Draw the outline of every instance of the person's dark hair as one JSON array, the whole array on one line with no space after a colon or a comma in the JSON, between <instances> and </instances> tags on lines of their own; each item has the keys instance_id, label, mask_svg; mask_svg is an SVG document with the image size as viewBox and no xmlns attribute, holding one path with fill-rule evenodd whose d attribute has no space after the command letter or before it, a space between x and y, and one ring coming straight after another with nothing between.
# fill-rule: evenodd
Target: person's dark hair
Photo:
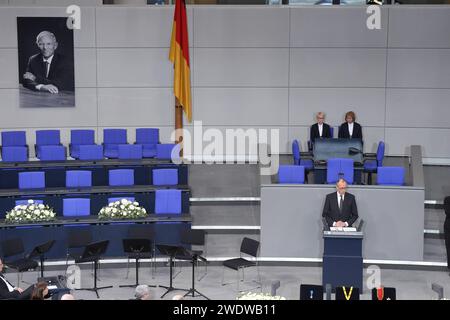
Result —
<instances>
[{"instance_id":1,"label":"person's dark hair","mask_svg":"<svg viewBox=\"0 0 450 320\"><path fill-rule=\"evenodd\" d=\"M446 196L448 197L445 197L444 202L444 210L446 215L450 215L450 196Z\"/></svg>"},{"instance_id":2,"label":"person's dark hair","mask_svg":"<svg viewBox=\"0 0 450 320\"><path fill-rule=\"evenodd\" d=\"M35 286L32 293L31 298L31 300L44 300L44 292L47 287L47 283L45 282L38 282Z\"/></svg>"},{"instance_id":3,"label":"person's dark hair","mask_svg":"<svg viewBox=\"0 0 450 320\"><path fill-rule=\"evenodd\" d=\"M350 111L345 114L345 119L346 121L347 117L351 117L353 122L357 121L356 120L356 116L354 112L352 111Z\"/></svg>"}]
</instances>

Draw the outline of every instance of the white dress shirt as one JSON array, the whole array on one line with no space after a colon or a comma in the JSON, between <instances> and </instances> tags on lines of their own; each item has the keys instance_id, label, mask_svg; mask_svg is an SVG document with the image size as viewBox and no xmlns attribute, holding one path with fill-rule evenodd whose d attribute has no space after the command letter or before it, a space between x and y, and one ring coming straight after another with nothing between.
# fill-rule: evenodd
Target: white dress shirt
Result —
<instances>
[{"instance_id":1,"label":"white dress shirt","mask_svg":"<svg viewBox=\"0 0 450 320\"><path fill-rule=\"evenodd\" d=\"M16 289L2 276L0 276L0 278L6 285L10 293L11 292L12 292Z\"/></svg>"},{"instance_id":2,"label":"white dress shirt","mask_svg":"<svg viewBox=\"0 0 450 320\"><path fill-rule=\"evenodd\" d=\"M354 125L353 121L352 123L349 123L348 126L349 133L350 137L352 137Z\"/></svg>"},{"instance_id":3,"label":"white dress shirt","mask_svg":"<svg viewBox=\"0 0 450 320\"><path fill-rule=\"evenodd\" d=\"M323 124L318 124L319 136L322 137L323 129Z\"/></svg>"}]
</instances>

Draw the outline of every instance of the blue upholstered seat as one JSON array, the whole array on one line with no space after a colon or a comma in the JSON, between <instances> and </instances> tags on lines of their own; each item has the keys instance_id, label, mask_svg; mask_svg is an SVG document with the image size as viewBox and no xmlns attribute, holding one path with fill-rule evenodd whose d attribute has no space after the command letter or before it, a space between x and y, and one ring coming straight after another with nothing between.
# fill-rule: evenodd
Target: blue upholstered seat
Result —
<instances>
[{"instance_id":1,"label":"blue upholstered seat","mask_svg":"<svg viewBox=\"0 0 450 320\"><path fill-rule=\"evenodd\" d=\"M405 168L403 167L378 167L377 170L377 184L380 185L390 185L399 186L404 185L405 181Z\"/></svg>"},{"instance_id":2,"label":"blue upholstered seat","mask_svg":"<svg viewBox=\"0 0 450 320\"><path fill-rule=\"evenodd\" d=\"M132 169L116 169L112 170L109 170L109 185L112 186L130 186L134 185L134 170Z\"/></svg>"},{"instance_id":3,"label":"blue upholstered seat","mask_svg":"<svg viewBox=\"0 0 450 320\"><path fill-rule=\"evenodd\" d=\"M156 156L156 152L157 144L159 144L159 129L155 128L136 128L136 144L142 145L143 149L143 158L152 158Z\"/></svg>"},{"instance_id":4,"label":"blue upholstered seat","mask_svg":"<svg viewBox=\"0 0 450 320\"><path fill-rule=\"evenodd\" d=\"M3 146L2 149L2 161L5 162L23 162L28 161L28 148L24 146Z\"/></svg>"},{"instance_id":5,"label":"blue upholstered seat","mask_svg":"<svg viewBox=\"0 0 450 320\"><path fill-rule=\"evenodd\" d=\"M19 189L34 189L45 188L45 173L43 172L20 172L19 175Z\"/></svg>"},{"instance_id":6,"label":"blue upholstered seat","mask_svg":"<svg viewBox=\"0 0 450 320\"><path fill-rule=\"evenodd\" d=\"M101 145L80 145L79 148L79 160L99 160L103 159L103 146Z\"/></svg>"},{"instance_id":7,"label":"blue upholstered seat","mask_svg":"<svg viewBox=\"0 0 450 320\"><path fill-rule=\"evenodd\" d=\"M354 163L353 159L339 158L335 158L327 160L327 183L330 184L336 183L341 178L345 180L348 184L352 184L354 180Z\"/></svg>"},{"instance_id":8,"label":"blue upholstered seat","mask_svg":"<svg viewBox=\"0 0 450 320\"><path fill-rule=\"evenodd\" d=\"M104 156L107 158L118 158L118 146L122 144L127 144L127 129L103 129L103 136Z\"/></svg>"},{"instance_id":9,"label":"blue upholstered seat","mask_svg":"<svg viewBox=\"0 0 450 320\"><path fill-rule=\"evenodd\" d=\"M303 184L305 180L305 169L303 166L295 165L281 165L279 166L278 177L278 183L297 184Z\"/></svg>"},{"instance_id":10,"label":"blue upholstered seat","mask_svg":"<svg viewBox=\"0 0 450 320\"><path fill-rule=\"evenodd\" d=\"M92 172L87 170L68 170L70 171L66 171L66 187L88 187L92 186Z\"/></svg>"},{"instance_id":11,"label":"blue upholstered seat","mask_svg":"<svg viewBox=\"0 0 450 320\"><path fill-rule=\"evenodd\" d=\"M182 205L181 201L182 199L181 194L181 190L168 189L166 190L156 190L155 195L155 214L181 214L182 209Z\"/></svg>"},{"instance_id":12,"label":"blue upholstered seat","mask_svg":"<svg viewBox=\"0 0 450 320\"><path fill-rule=\"evenodd\" d=\"M142 159L143 155L143 149L142 145L134 144L135 145L124 144L120 144L122 145L118 145L118 158L121 159Z\"/></svg>"},{"instance_id":13,"label":"blue upholstered seat","mask_svg":"<svg viewBox=\"0 0 450 320\"><path fill-rule=\"evenodd\" d=\"M153 185L177 185L178 183L178 170L176 169L155 169L152 171L152 175Z\"/></svg>"},{"instance_id":14,"label":"blue upholstered seat","mask_svg":"<svg viewBox=\"0 0 450 320\"><path fill-rule=\"evenodd\" d=\"M71 141L69 147L69 152L71 157L75 159L79 159L80 153L80 146L83 145L95 145L95 131L90 129L89 130L79 129L81 130L76 129L78 130L71 130Z\"/></svg>"},{"instance_id":15,"label":"blue upholstered seat","mask_svg":"<svg viewBox=\"0 0 450 320\"><path fill-rule=\"evenodd\" d=\"M90 199L84 198L65 198L67 199L63 199L63 216L68 217L90 216Z\"/></svg>"}]
</instances>

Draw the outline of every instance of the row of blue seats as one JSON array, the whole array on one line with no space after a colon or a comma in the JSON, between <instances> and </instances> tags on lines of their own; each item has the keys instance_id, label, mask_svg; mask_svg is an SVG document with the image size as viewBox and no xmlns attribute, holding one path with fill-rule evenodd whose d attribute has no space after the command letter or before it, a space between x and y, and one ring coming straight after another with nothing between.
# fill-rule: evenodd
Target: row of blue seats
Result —
<instances>
[{"instance_id":1,"label":"row of blue seats","mask_svg":"<svg viewBox=\"0 0 450 320\"><path fill-rule=\"evenodd\" d=\"M334 159L330 159L327 163L327 183L332 184L336 183L341 178L345 179L349 185L353 183L354 170L353 161L352 159L341 159L338 158ZM377 168L377 185L389 185L400 186L405 184L405 167L389 167L385 166ZM305 173L306 169L305 166L297 165L280 165L278 173L278 183L297 184L303 184L305 181Z\"/></svg>"},{"instance_id":2,"label":"row of blue seats","mask_svg":"<svg viewBox=\"0 0 450 320\"><path fill-rule=\"evenodd\" d=\"M383 141L379 141L376 154L375 155L375 159L369 159L364 161L363 167L365 172L372 173L377 173L377 168L383 166L383 162L385 150L385 144ZM300 144L298 140L294 139L292 143L292 148L293 160L295 165L300 165L304 166L307 171L312 170L314 165L312 159L301 159L301 151Z\"/></svg>"},{"instance_id":3,"label":"row of blue seats","mask_svg":"<svg viewBox=\"0 0 450 320\"><path fill-rule=\"evenodd\" d=\"M182 191L174 189L155 190L155 203L154 214L182 214ZM63 209L62 216L70 218L71 217L77 217L90 216L91 214L91 200L87 198L65 198L63 201ZM30 200L37 204L44 204L43 200L35 199L26 199L24 200L16 200L15 205L27 205ZM122 199L126 199L130 201L135 201L135 197L112 197L108 199L108 203L119 201Z\"/></svg>"},{"instance_id":4,"label":"row of blue seats","mask_svg":"<svg viewBox=\"0 0 450 320\"><path fill-rule=\"evenodd\" d=\"M45 172L39 171L35 171L33 172L20 172L19 175L19 184L18 182L19 189L41 189L46 187L45 178ZM109 186L131 186L135 184L134 173L134 169L113 169L108 171L109 181ZM87 170L71 170L66 172L66 187L88 187L92 186L92 172ZM153 185L178 185L178 169L154 169L152 172Z\"/></svg>"},{"instance_id":5,"label":"row of blue seats","mask_svg":"<svg viewBox=\"0 0 450 320\"><path fill-rule=\"evenodd\" d=\"M71 130L71 141L69 145L69 154L72 158L82 160L98 160L106 158L115 159L139 159L146 158L171 159L171 153L176 144L161 144L159 140L159 129L155 128L136 128L136 140L135 144L128 144L127 139L127 129L103 129L103 135L104 137L102 145L95 144L95 130ZM67 160L66 149L61 143L59 130L37 130L35 147L36 157L43 161ZM1 133L2 141L2 160L6 162L17 162L28 161L29 153L25 131L7 131Z\"/></svg>"}]
</instances>

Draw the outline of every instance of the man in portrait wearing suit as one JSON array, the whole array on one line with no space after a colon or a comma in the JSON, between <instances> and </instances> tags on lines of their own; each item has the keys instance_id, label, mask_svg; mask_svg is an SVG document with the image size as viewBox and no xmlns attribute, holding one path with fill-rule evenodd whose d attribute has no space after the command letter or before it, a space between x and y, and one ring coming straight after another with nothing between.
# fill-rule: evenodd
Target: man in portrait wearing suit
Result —
<instances>
[{"instance_id":1,"label":"man in portrait wearing suit","mask_svg":"<svg viewBox=\"0 0 450 320\"><path fill-rule=\"evenodd\" d=\"M332 138L331 136L331 132L330 127L328 124L324 123L325 118L325 114L322 112L318 112L316 116L317 123L313 124L310 129L310 139L313 144L316 139L325 138Z\"/></svg>"},{"instance_id":2,"label":"man in portrait wearing suit","mask_svg":"<svg viewBox=\"0 0 450 320\"><path fill-rule=\"evenodd\" d=\"M31 286L25 290L22 289L14 286L6 279L2 272L3 270L3 262L0 258L0 299L8 299L29 300L34 289L34 285Z\"/></svg>"},{"instance_id":3,"label":"man in portrait wearing suit","mask_svg":"<svg viewBox=\"0 0 450 320\"><path fill-rule=\"evenodd\" d=\"M356 203L354 195L346 192L347 187L347 183L344 179L340 179L336 184L336 192L327 195L326 198L322 216L326 219L327 225L330 227L351 227L353 223L357 220L358 216L358 212Z\"/></svg>"},{"instance_id":4,"label":"man in portrait wearing suit","mask_svg":"<svg viewBox=\"0 0 450 320\"><path fill-rule=\"evenodd\" d=\"M48 31L42 31L37 36L36 43L40 51L40 53L34 55L29 58L25 74L23 76L24 81L23 82L24 87L36 91L41 91L56 94L62 91L74 91L74 79L72 62L67 59L56 51L58 47L58 43L54 34Z\"/></svg>"},{"instance_id":5,"label":"man in portrait wearing suit","mask_svg":"<svg viewBox=\"0 0 450 320\"><path fill-rule=\"evenodd\" d=\"M339 128L338 137L341 138L345 138L350 139L348 138L357 139L363 139L362 134L362 130L361 125L356 122L355 123L356 117L354 111L350 111L346 113L345 117L345 121Z\"/></svg>"}]
</instances>

